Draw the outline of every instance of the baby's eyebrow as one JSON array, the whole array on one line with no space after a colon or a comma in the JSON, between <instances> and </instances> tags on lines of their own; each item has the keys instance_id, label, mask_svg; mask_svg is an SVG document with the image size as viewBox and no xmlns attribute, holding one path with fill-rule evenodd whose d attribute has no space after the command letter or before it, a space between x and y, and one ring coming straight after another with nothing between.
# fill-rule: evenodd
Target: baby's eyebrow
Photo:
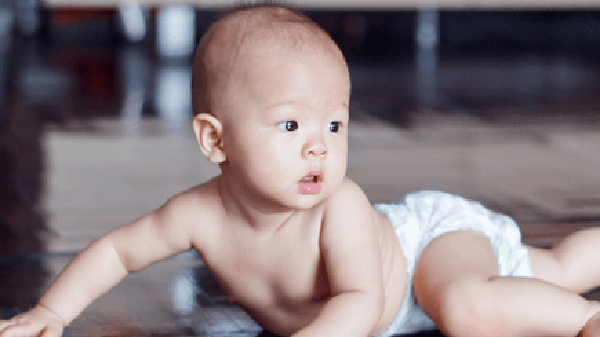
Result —
<instances>
[{"instance_id":1,"label":"baby's eyebrow","mask_svg":"<svg viewBox=\"0 0 600 337\"><path fill-rule=\"evenodd\" d=\"M302 103L295 101L282 101L284 102L279 102L265 107L265 111L267 111L276 108L280 106L291 105L302 105ZM340 107L347 108L349 107L348 103L344 102L340 102L342 103L337 103L331 104L330 108L335 108Z\"/></svg>"},{"instance_id":2,"label":"baby's eyebrow","mask_svg":"<svg viewBox=\"0 0 600 337\"><path fill-rule=\"evenodd\" d=\"M301 105L301 103L294 101L282 101L284 102L279 102L265 107L265 111L271 110L278 107L288 105Z\"/></svg>"},{"instance_id":3,"label":"baby's eyebrow","mask_svg":"<svg viewBox=\"0 0 600 337\"><path fill-rule=\"evenodd\" d=\"M284 101L273 104L265 107L263 111L265 118L288 118L292 117L289 114L296 110L294 107L300 107L305 105L301 102L291 100L289 101ZM329 105L326 109L329 114L342 110L346 111L349 109L349 105L346 101ZM280 107L287 107L290 109L276 109Z\"/></svg>"}]
</instances>

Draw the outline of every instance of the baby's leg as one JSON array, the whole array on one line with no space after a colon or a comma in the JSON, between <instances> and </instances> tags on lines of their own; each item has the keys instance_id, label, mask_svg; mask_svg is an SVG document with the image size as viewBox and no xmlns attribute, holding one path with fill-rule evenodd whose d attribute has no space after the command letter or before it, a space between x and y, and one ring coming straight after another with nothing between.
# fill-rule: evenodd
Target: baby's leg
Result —
<instances>
[{"instance_id":1,"label":"baby's leg","mask_svg":"<svg viewBox=\"0 0 600 337\"><path fill-rule=\"evenodd\" d=\"M550 250L532 247L526 247L529 249L533 273L534 277L548 281L561 286L571 291L581 294L600 286L600 228L591 228L573 233Z\"/></svg>"},{"instance_id":2,"label":"baby's leg","mask_svg":"<svg viewBox=\"0 0 600 337\"><path fill-rule=\"evenodd\" d=\"M439 329L447 336L467 337L472 336L576 336L591 316L600 309L600 305L595 302L589 302L577 294L543 280L511 277L499 277L497 273L498 266L489 239L481 234L470 230L461 230L445 234L432 241L425 249L417 262L414 279L415 296L423 311L431 317Z\"/></svg>"}]
</instances>

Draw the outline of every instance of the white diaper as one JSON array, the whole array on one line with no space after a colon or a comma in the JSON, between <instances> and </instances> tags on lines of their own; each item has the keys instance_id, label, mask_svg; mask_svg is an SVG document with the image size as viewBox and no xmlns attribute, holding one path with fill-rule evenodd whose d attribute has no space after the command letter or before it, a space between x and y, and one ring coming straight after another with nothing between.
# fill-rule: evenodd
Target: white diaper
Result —
<instances>
[{"instance_id":1,"label":"white diaper","mask_svg":"<svg viewBox=\"0 0 600 337\"><path fill-rule=\"evenodd\" d=\"M380 336L385 337L397 334L407 334L422 331L436 330L434 323L419 307L414 296L413 287L413 275L416 262L422 251L432 240L441 235L455 230L470 229L481 233L490 239L498 264L498 272L500 276L532 277L532 270L528 251L522 244L520 231L517 225L510 217L492 212L479 203L470 201L458 196L436 191L423 191L409 194L401 201L396 204L375 204L374 208L388 217L395 229L408 263L408 279L405 297L401 308L394 321L386 331Z\"/></svg>"}]
</instances>

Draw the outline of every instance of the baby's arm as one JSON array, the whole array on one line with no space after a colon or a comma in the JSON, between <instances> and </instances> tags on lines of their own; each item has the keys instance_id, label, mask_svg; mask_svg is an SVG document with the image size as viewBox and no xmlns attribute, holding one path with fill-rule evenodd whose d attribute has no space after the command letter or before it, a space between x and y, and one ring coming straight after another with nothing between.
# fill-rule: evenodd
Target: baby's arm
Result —
<instances>
[{"instance_id":1,"label":"baby's arm","mask_svg":"<svg viewBox=\"0 0 600 337\"><path fill-rule=\"evenodd\" d=\"M375 223L373 210L362 190L355 183L346 180L339 192L332 196L327 205L321 239L321 247L329 279L331 297L318 316L311 324L293 336L359 336L363 337L373 335L384 309L384 290L378 232Z\"/></svg>"},{"instance_id":2,"label":"baby's arm","mask_svg":"<svg viewBox=\"0 0 600 337\"><path fill-rule=\"evenodd\" d=\"M43 296L36 307L30 311L19 316L10 321L0 322L0 337L36 335L46 329L54 332L47 336L61 336L63 326L67 325L95 299L110 289L120 281L130 272L135 272L159 260L191 248L187 229L189 220L181 210L186 209L186 197L181 195L174 198L157 210L125 226L115 230L95 241L74 258L65 268Z\"/></svg>"}]
</instances>

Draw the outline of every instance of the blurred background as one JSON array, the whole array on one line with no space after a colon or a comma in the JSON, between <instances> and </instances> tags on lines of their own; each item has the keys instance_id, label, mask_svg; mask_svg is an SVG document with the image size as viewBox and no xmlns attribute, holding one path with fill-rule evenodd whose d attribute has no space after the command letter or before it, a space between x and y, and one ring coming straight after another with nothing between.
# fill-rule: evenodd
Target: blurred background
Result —
<instances>
[{"instance_id":1,"label":"blurred background","mask_svg":"<svg viewBox=\"0 0 600 337\"><path fill-rule=\"evenodd\" d=\"M297 1L299 7L331 34L346 56L352 77L351 126L347 175L361 185L372 202L395 202L411 190L434 189L460 194L513 217L521 227L525 242L547 247L574 230L600 224L600 12L595 4L569 2L569 7L557 8L555 2L538 1L534 7L524 2L474 0L450 2L386 1ZM162 205L170 196L219 174L218 168L206 161L198 149L191 128L191 64L194 48L206 28L232 3L224 1L128 3L49 0L0 0L0 320L33 306L54 277L71 258L94 239ZM200 321L223 321L222 316L197 316L200 303L222 303L223 297L209 295L215 285L206 280L198 256L190 252L130 277L73 322L83 335L125 325L133 329L113 334L150 334L154 331L176 331L178 335L199 333Z\"/></svg>"}]
</instances>

